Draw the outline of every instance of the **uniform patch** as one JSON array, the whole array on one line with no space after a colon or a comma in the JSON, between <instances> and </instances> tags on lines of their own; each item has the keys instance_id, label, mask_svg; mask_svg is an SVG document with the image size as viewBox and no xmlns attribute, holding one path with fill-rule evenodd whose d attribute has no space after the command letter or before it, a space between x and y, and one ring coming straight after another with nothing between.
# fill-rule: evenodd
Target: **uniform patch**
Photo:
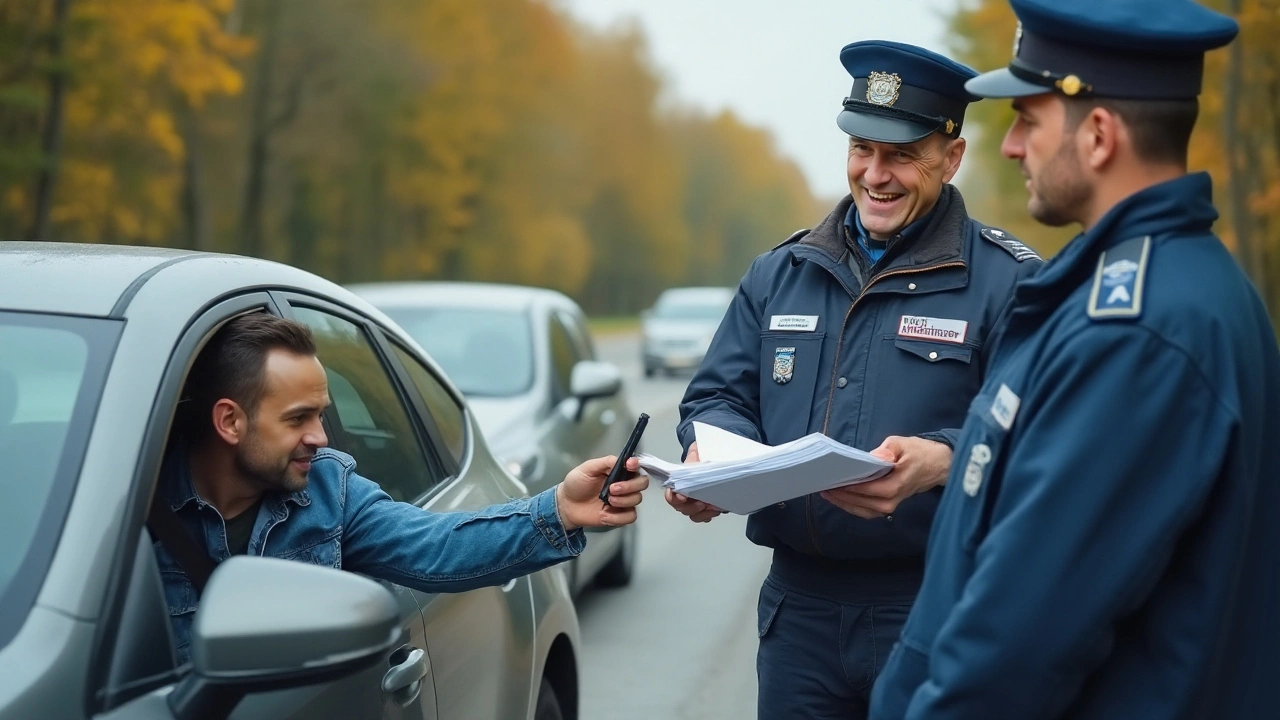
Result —
<instances>
[{"instance_id":1,"label":"uniform patch","mask_svg":"<svg viewBox=\"0 0 1280 720\"><path fill-rule=\"evenodd\" d=\"M1088 304L1088 316L1094 319L1121 318L1138 318L1142 311L1142 291L1149 257L1151 241L1149 235L1124 241L1103 253L1099 260Z\"/></svg>"},{"instance_id":2,"label":"uniform patch","mask_svg":"<svg viewBox=\"0 0 1280 720\"><path fill-rule=\"evenodd\" d=\"M794 372L796 347L776 347L772 375L774 381L779 384L785 384L791 381Z\"/></svg>"},{"instance_id":3,"label":"uniform patch","mask_svg":"<svg viewBox=\"0 0 1280 720\"><path fill-rule=\"evenodd\" d=\"M966 495L972 497L976 496L984 479L986 466L992 458L992 452L988 445L980 443L972 448L969 460L963 479L962 488Z\"/></svg>"},{"instance_id":4,"label":"uniform patch","mask_svg":"<svg viewBox=\"0 0 1280 720\"><path fill-rule=\"evenodd\" d=\"M991 414L998 424L1007 431L1010 430L1020 406L1020 399L1006 384L1001 384L990 409Z\"/></svg>"},{"instance_id":5,"label":"uniform patch","mask_svg":"<svg viewBox=\"0 0 1280 720\"><path fill-rule=\"evenodd\" d=\"M1040 254L1011 235L997 228L982 228L980 232L982 237L1003 249L1015 258L1019 263L1031 259L1041 259Z\"/></svg>"},{"instance_id":6,"label":"uniform patch","mask_svg":"<svg viewBox=\"0 0 1280 720\"><path fill-rule=\"evenodd\" d=\"M812 332L816 330L819 316L815 315L772 315L770 321L769 330L798 331Z\"/></svg>"},{"instance_id":7,"label":"uniform patch","mask_svg":"<svg viewBox=\"0 0 1280 720\"><path fill-rule=\"evenodd\" d=\"M967 333L967 321L919 316L910 316L902 315L897 335L902 337L963 344Z\"/></svg>"}]
</instances>

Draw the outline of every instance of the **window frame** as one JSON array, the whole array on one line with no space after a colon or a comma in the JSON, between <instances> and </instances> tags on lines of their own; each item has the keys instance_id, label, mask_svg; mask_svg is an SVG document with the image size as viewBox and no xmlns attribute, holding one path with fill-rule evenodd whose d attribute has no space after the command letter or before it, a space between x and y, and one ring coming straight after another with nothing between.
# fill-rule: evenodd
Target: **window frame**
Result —
<instances>
[{"instance_id":1,"label":"window frame","mask_svg":"<svg viewBox=\"0 0 1280 720\"><path fill-rule=\"evenodd\" d=\"M436 447L448 449L448 444L445 440L434 417L408 369L404 367L396 351L400 351L415 359L426 373L444 389L462 416L463 440L461 456L455 464L453 479L458 476L469 463L474 444L471 429L471 412L466 400L447 379L442 373L437 372L431 363L425 361L419 354L397 338L383 330L382 339L387 345L388 354L413 398L415 410L421 417L423 425L427 427L432 442ZM452 460L452 451L445 454Z\"/></svg>"}]
</instances>

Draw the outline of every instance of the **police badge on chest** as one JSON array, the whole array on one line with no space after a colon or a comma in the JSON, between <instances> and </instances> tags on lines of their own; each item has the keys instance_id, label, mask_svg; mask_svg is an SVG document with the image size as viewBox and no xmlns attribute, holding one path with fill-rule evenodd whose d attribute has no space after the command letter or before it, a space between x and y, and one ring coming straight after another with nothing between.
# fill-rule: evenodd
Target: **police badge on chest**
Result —
<instances>
[{"instance_id":1,"label":"police badge on chest","mask_svg":"<svg viewBox=\"0 0 1280 720\"><path fill-rule=\"evenodd\" d=\"M779 384L786 384L792 380L794 372L796 347L776 347L772 375L774 381Z\"/></svg>"}]
</instances>

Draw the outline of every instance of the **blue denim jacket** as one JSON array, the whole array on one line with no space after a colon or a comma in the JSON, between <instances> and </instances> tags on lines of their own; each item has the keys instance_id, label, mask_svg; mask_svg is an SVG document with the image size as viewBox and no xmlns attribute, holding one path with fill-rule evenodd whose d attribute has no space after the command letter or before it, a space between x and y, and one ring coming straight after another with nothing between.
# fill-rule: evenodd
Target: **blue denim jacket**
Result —
<instances>
[{"instance_id":1,"label":"blue denim jacket","mask_svg":"<svg viewBox=\"0 0 1280 720\"><path fill-rule=\"evenodd\" d=\"M247 554L288 559L353 571L425 592L459 592L496 585L578 556L586 542L582 529L566 533L557 513L553 488L528 499L520 499L474 512L436 513L393 500L377 484L355 473L356 461L350 456L328 448L317 451L310 468L308 488L291 494L269 493L261 504L249 543ZM212 559L219 562L229 557L223 517L194 491L185 452L175 452L165 461L159 492L193 537L203 541ZM154 545L168 603L179 663L189 660L192 624L199 601L192 582L159 542Z\"/></svg>"}]
</instances>

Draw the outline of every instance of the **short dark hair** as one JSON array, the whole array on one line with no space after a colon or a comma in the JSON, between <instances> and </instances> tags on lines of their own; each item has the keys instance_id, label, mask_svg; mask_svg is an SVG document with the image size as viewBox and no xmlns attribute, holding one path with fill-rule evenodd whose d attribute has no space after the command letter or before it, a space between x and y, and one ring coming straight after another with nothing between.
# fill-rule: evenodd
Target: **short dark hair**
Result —
<instances>
[{"instance_id":1,"label":"short dark hair","mask_svg":"<svg viewBox=\"0 0 1280 720\"><path fill-rule=\"evenodd\" d=\"M310 330L300 323L263 312L255 312L234 318L217 330L199 354L187 379L184 400L188 422L193 422L195 438L212 429L209 420L214 403L223 398L234 400L252 418L266 390L265 367L267 356L272 350L285 350L298 355L316 355L316 346Z\"/></svg>"},{"instance_id":2,"label":"short dark hair","mask_svg":"<svg viewBox=\"0 0 1280 720\"><path fill-rule=\"evenodd\" d=\"M1199 106L1197 98L1173 100L1144 100L1079 97L1064 98L1068 128L1077 128L1091 110L1101 108L1121 118L1133 139L1135 154L1142 160L1150 163L1187 165L1189 143L1198 115Z\"/></svg>"}]
</instances>

